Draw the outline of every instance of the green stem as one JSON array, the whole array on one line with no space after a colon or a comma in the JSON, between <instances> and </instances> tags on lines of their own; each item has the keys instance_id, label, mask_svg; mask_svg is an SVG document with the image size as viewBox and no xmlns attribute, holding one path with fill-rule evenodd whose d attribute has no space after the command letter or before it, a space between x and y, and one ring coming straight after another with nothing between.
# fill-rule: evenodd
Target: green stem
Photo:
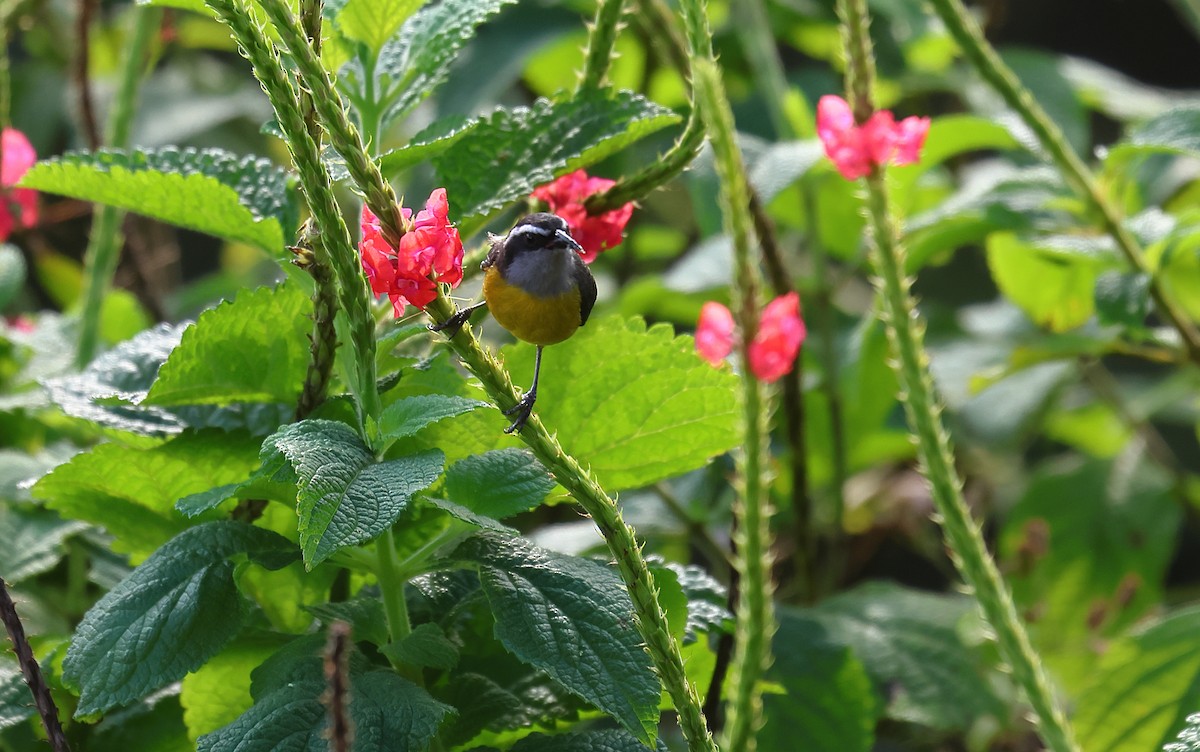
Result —
<instances>
[{"instance_id":1,"label":"green stem","mask_svg":"<svg viewBox=\"0 0 1200 752\"><path fill-rule=\"evenodd\" d=\"M675 706L690 752L715 752L716 748L707 727L695 689L687 679L679 646L673 637L658 598L658 592L634 532L623 520L615 502L575 458L567 454L534 413L519 434L537 458L578 502L591 517L605 538L632 599L638 629L647 646L659 676ZM475 375L501 410L516 406L521 396L502 366L482 348L468 323L448 342L465 367ZM456 310L452 302L441 292L425 310L436 323L444 323Z\"/></svg>"},{"instance_id":2,"label":"green stem","mask_svg":"<svg viewBox=\"0 0 1200 752\"><path fill-rule=\"evenodd\" d=\"M941 407L934 393L923 343L924 324L915 312L897 229L891 221L886 175L878 167L866 177L868 219L884 320L896 359L896 368L906 414L918 442L918 451L952 559L975 598L998 643L1001 656L1008 662L1015 681L1025 692L1034 711L1043 740L1053 752L1073 752L1079 748L1050 688L1049 680L1016 611L1011 595L986 547L979 526L971 516L961 492L961 481L954 466L952 446L941 420ZM856 115L873 111L868 83L873 72L866 0L840 0L850 70L855 72L848 88Z\"/></svg>"},{"instance_id":3,"label":"green stem","mask_svg":"<svg viewBox=\"0 0 1200 752\"><path fill-rule=\"evenodd\" d=\"M585 62L577 90L596 89L604 86L614 53L614 47L618 34L623 7L623 0L599 0L595 20L590 33L585 58Z\"/></svg>"},{"instance_id":4,"label":"green stem","mask_svg":"<svg viewBox=\"0 0 1200 752\"><path fill-rule=\"evenodd\" d=\"M378 560L377 575L383 599L390 637L393 643L402 640L410 634L411 628L404 593L404 583L398 575L394 532L390 527L376 542Z\"/></svg>"},{"instance_id":5,"label":"green stem","mask_svg":"<svg viewBox=\"0 0 1200 752\"><path fill-rule=\"evenodd\" d=\"M102 304L115 272L122 243L121 228L124 212L109 206L101 206L96 209L84 258L84 288L75 365L81 369L91 362L98 347ZM135 17L134 27L121 73L120 83L113 102L108 128L108 144L116 148L127 147L148 48L161 24L162 11L158 8L137 6L131 10Z\"/></svg>"},{"instance_id":6,"label":"green stem","mask_svg":"<svg viewBox=\"0 0 1200 752\"><path fill-rule=\"evenodd\" d=\"M276 52L244 0L207 0L209 6L230 29L272 104L300 179L301 186L322 242L314 244L314 250L325 250L324 257L317 260L332 267L337 280L339 302L349 321L353 352L348 355L353 361L357 383L351 385L365 415L377 418L381 409L375 374L375 322L368 303L368 291L350 235L334 196L316 144L308 132L297 93L290 82Z\"/></svg>"},{"instance_id":7,"label":"green stem","mask_svg":"<svg viewBox=\"0 0 1200 752\"><path fill-rule=\"evenodd\" d=\"M735 266L731 306L738 320L740 334L737 349L741 372L744 435L738 460L741 489L735 508L737 544L735 564L741 577L731 681L732 695L727 704L727 724L721 747L752 752L756 747L756 731L762 722L761 679L771 662L770 642L776 628L772 594L769 520L773 512L765 488L764 464L768 455L766 398L750 364L750 347L758 329L761 279L752 251L753 230L748 187L731 111L716 64L711 60L693 60L694 86L714 150L715 163L721 186L721 201L726 231L733 241Z\"/></svg>"},{"instance_id":8,"label":"green stem","mask_svg":"<svg viewBox=\"0 0 1200 752\"><path fill-rule=\"evenodd\" d=\"M975 69L1002 97L1011 109L1017 113L1032 131L1074 189L1099 214L1103 228L1114 240L1130 267L1148 278L1150 293L1161 313L1179 333L1189 358L1200 366L1200 332L1184 312L1180 310L1163 289L1159 278L1151 273L1143 257L1143 252L1089 169L1067 141L1061 130L1046 113L987 41L978 25L958 0L931 0L932 5Z\"/></svg>"},{"instance_id":9,"label":"green stem","mask_svg":"<svg viewBox=\"0 0 1200 752\"><path fill-rule=\"evenodd\" d=\"M296 421L308 416L324 401L328 387L336 354L337 340L335 321L337 309L337 286L328 262L328 252L320 246L321 242L320 234L307 222L301 230L301 238L293 251L297 257L293 262L307 271L314 281L315 288L311 298L313 327L310 337L310 355L304 383L295 413Z\"/></svg>"},{"instance_id":10,"label":"green stem","mask_svg":"<svg viewBox=\"0 0 1200 752\"><path fill-rule=\"evenodd\" d=\"M761 0L741 0L732 5L740 13L742 21L737 26L743 41L742 46L752 70L756 88L760 88L774 129L779 138L794 138L793 129L784 108L784 102L787 97L788 87L783 66L778 54L765 5Z\"/></svg>"}]
</instances>

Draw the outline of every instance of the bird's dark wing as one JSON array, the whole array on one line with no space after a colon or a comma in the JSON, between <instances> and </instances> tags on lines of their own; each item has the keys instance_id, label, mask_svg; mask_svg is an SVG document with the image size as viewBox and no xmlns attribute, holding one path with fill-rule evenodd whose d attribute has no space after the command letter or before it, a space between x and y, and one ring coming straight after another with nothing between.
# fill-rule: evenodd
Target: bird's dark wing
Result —
<instances>
[{"instance_id":1,"label":"bird's dark wing","mask_svg":"<svg viewBox=\"0 0 1200 752\"><path fill-rule=\"evenodd\" d=\"M597 298L597 288L595 280L590 271L580 257L574 256L575 260L573 274L580 291L580 325L586 324Z\"/></svg>"},{"instance_id":2,"label":"bird's dark wing","mask_svg":"<svg viewBox=\"0 0 1200 752\"><path fill-rule=\"evenodd\" d=\"M481 269L485 270L498 264L504 248L505 237L489 234L490 249L485 259L481 264Z\"/></svg>"}]
</instances>

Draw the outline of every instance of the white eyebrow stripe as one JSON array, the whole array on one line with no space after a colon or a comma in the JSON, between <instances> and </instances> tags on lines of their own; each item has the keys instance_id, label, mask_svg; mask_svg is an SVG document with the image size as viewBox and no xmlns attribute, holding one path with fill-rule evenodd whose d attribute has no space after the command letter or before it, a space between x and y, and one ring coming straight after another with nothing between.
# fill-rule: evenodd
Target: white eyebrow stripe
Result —
<instances>
[{"instance_id":1,"label":"white eyebrow stripe","mask_svg":"<svg viewBox=\"0 0 1200 752\"><path fill-rule=\"evenodd\" d=\"M519 226L510 231L508 238L518 237L524 235L532 234L544 237L551 237L555 234L553 230L535 225L528 224Z\"/></svg>"}]
</instances>

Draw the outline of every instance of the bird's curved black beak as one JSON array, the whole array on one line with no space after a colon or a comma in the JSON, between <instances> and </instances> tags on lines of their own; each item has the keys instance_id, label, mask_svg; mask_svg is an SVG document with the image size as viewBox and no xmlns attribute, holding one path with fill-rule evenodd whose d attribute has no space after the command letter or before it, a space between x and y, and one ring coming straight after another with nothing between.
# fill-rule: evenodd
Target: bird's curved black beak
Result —
<instances>
[{"instance_id":1,"label":"bird's curved black beak","mask_svg":"<svg viewBox=\"0 0 1200 752\"><path fill-rule=\"evenodd\" d=\"M582 247L570 234L563 230L560 229L555 231L555 237L566 246L581 254L583 251Z\"/></svg>"}]
</instances>

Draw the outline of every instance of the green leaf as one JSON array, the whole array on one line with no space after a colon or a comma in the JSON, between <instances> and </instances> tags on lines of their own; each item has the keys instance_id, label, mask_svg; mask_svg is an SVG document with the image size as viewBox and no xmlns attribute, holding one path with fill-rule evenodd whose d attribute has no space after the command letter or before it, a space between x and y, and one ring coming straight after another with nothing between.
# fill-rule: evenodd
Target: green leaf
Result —
<instances>
[{"instance_id":1,"label":"green leaf","mask_svg":"<svg viewBox=\"0 0 1200 752\"><path fill-rule=\"evenodd\" d=\"M1150 310L1149 275L1138 272L1125 272L1110 270L1100 275L1095 284L1095 304L1100 324L1119 325L1129 328L1143 329Z\"/></svg>"},{"instance_id":2,"label":"green leaf","mask_svg":"<svg viewBox=\"0 0 1200 752\"><path fill-rule=\"evenodd\" d=\"M523 739L511 748L513 752L644 752L647 748L645 743L627 732L619 729L608 729L604 730L576 732L549 736L537 734ZM657 740L654 748L660 752L667 752L667 747L661 740Z\"/></svg>"},{"instance_id":3,"label":"green leaf","mask_svg":"<svg viewBox=\"0 0 1200 752\"><path fill-rule=\"evenodd\" d=\"M565 101L537 100L531 107L496 111L432 161L446 189L456 215L462 218L484 216L530 194L533 189L564 173L593 164L649 134L680 120L678 115L632 92L584 91Z\"/></svg>"},{"instance_id":4,"label":"green leaf","mask_svg":"<svg viewBox=\"0 0 1200 752\"><path fill-rule=\"evenodd\" d=\"M147 449L112 443L98 445L88 452L79 454L41 479L33 488L33 495L65 517L104 526L115 539L113 549L143 557L189 526L187 520L173 509L177 499L217 484L244 479L256 467L256 439L246 434L233 434L209 430L201 432L188 432L168 442Z\"/></svg>"},{"instance_id":5,"label":"green leaf","mask_svg":"<svg viewBox=\"0 0 1200 752\"><path fill-rule=\"evenodd\" d=\"M398 37L384 47L379 60L379 67L395 84L395 97L383 116L386 123L401 117L431 94L445 81L459 52L475 34L478 27L502 8L517 0L443 0L421 9L404 24Z\"/></svg>"},{"instance_id":6,"label":"green leaf","mask_svg":"<svg viewBox=\"0 0 1200 752\"><path fill-rule=\"evenodd\" d=\"M293 283L241 291L233 301L223 303L202 313L195 324L185 329L180 342L164 363L143 404L164 406L245 402L277 402L294 404L302 388L308 365L311 304L307 296Z\"/></svg>"},{"instance_id":7,"label":"green leaf","mask_svg":"<svg viewBox=\"0 0 1200 752\"><path fill-rule=\"evenodd\" d=\"M372 57L378 56L382 47L401 26L422 4L423 0L347 0L335 17L335 23L345 36L364 43L368 46Z\"/></svg>"},{"instance_id":8,"label":"green leaf","mask_svg":"<svg viewBox=\"0 0 1200 752\"><path fill-rule=\"evenodd\" d=\"M42 509L14 507L0 504L0 539L6 543L0 549L0 577L10 585L14 585L30 577L50 570L55 567L64 554L63 543L65 539L87 528L85 524L76 521L64 520L57 515Z\"/></svg>"},{"instance_id":9,"label":"green leaf","mask_svg":"<svg viewBox=\"0 0 1200 752\"><path fill-rule=\"evenodd\" d=\"M704 466L711 458L735 447L742 438L738 428L737 379L729 370L715 369L695 354L692 336L675 337L670 325L656 325L647 329L643 320L608 317L590 323L565 342L545 350L536 411L568 452L586 461L602 485L611 490L638 487ZM504 358L516 383L531 383L535 348L522 343L504 348Z\"/></svg>"},{"instance_id":10,"label":"green leaf","mask_svg":"<svg viewBox=\"0 0 1200 752\"><path fill-rule=\"evenodd\" d=\"M1178 734L1176 741L1163 746L1163 752L1200 752L1200 714L1192 714L1186 720L1188 725Z\"/></svg>"},{"instance_id":11,"label":"green leaf","mask_svg":"<svg viewBox=\"0 0 1200 752\"><path fill-rule=\"evenodd\" d=\"M1007 718L1007 711L983 676L981 657L973 653L957 632L958 623L970 612L970 599L924 593L875 582L835 596L799 614L818 623L830 642L851 647L877 686L890 697L888 716L941 729L965 729L981 717Z\"/></svg>"},{"instance_id":12,"label":"green leaf","mask_svg":"<svg viewBox=\"0 0 1200 752\"><path fill-rule=\"evenodd\" d=\"M519 659L543 670L574 693L608 713L637 738L648 745L656 738L660 687L633 621L632 603L615 571L599 563L540 549L526 541L485 531L467 540L455 552L480 563L480 579L496 620L496 637Z\"/></svg>"},{"instance_id":13,"label":"green leaf","mask_svg":"<svg viewBox=\"0 0 1200 752\"><path fill-rule=\"evenodd\" d=\"M309 420L286 426L263 443L263 464L271 464L273 454L290 464L299 482L298 504L300 544L306 568L310 569L341 548L370 541L392 526L408 506L413 494L430 486L441 475L444 459L440 451L433 450L377 464L373 453L350 427L333 421Z\"/></svg>"},{"instance_id":14,"label":"green leaf","mask_svg":"<svg viewBox=\"0 0 1200 752\"><path fill-rule=\"evenodd\" d=\"M779 630L774 637L774 661L767 675L768 681L777 682L784 690L777 693L766 691L763 696L765 724L759 734L759 747L769 750L801 749L816 752L868 752L873 746L877 719L881 706L864 665L849 648L831 641L823 627L793 610L781 610Z\"/></svg>"},{"instance_id":15,"label":"green leaf","mask_svg":"<svg viewBox=\"0 0 1200 752\"><path fill-rule=\"evenodd\" d=\"M372 671L351 674L350 714L355 730L355 752L424 751L437 732L442 720L455 709L435 700L424 690L391 671ZM320 699L326 687L321 678L303 677L276 686L257 699L253 706L232 723L199 739L198 752L281 752L285 750L324 750L329 745L325 736L326 710ZM256 671L255 688L259 684Z\"/></svg>"},{"instance_id":16,"label":"green leaf","mask_svg":"<svg viewBox=\"0 0 1200 752\"><path fill-rule=\"evenodd\" d=\"M35 714L33 699L25 682L19 664L6 656L0 658L0 730L16 725Z\"/></svg>"},{"instance_id":17,"label":"green leaf","mask_svg":"<svg viewBox=\"0 0 1200 752\"><path fill-rule=\"evenodd\" d=\"M284 244L283 227L294 227L296 212L286 173L263 158L251 156L240 157L218 149L182 149L167 147L155 150L135 150L128 152L105 150L94 153L71 153L35 164L20 181L23 186L128 210L185 228L252 245L279 254Z\"/></svg>"},{"instance_id":18,"label":"green leaf","mask_svg":"<svg viewBox=\"0 0 1200 752\"><path fill-rule=\"evenodd\" d=\"M1032 243L1021 239L1012 233L1002 232L990 235L987 242L987 255L989 267L997 284L1006 297L1019 306L1036 323L1056 332L1062 332L1081 326L1090 318L1094 310L1094 289L1099 270L1093 261L1066 258L1046 251L1035 239Z\"/></svg>"},{"instance_id":19,"label":"green leaf","mask_svg":"<svg viewBox=\"0 0 1200 752\"><path fill-rule=\"evenodd\" d=\"M199 737L229 724L252 706L253 700L250 693L251 672L280 647L278 639L254 638L238 638L201 667L183 678L180 699L189 739L194 744Z\"/></svg>"},{"instance_id":20,"label":"green leaf","mask_svg":"<svg viewBox=\"0 0 1200 752\"><path fill-rule=\"evenodd\" d=\"M1200 156L1200 106L1189 104L1168 110L1136 126L1130 130L1125 141L1113 149L1114 156L1127 152L1140 153L1149 153L1160 152Z\"/></svg>"},{"instance_id":21,"label":"green leaf","mask_svg":"<svg viewBox=\"0 0 1200 752\"><path fill-rule=\"evenodd\" d=\"M434 623L425 623L414 627L410 634L399 641L385 646L382 651L385 655L405 665L443 669L453 668L458 661L459 651L456 645L447 638L442 628Z\"/></svg>"},{"instance_id":22,"label":"green leaf","mask_svg":"<svg viewBox=\"0 0 1200 752\"><path fill-rule=\"evenodd\" d=\"M450 466L446 474L446 494L453 500L477 513L498 519L503 519L534 508L540 504L555 485L545 469L527 450L511 448L495 450L466 458Z\"/></svg>"},{"instance_id":23,"label":"green leaf","mask_svg":"<svg viewBox=\"0 0 1200 752\"><path fill-rule=\"evenodd\" d=\"M1158 749L1175 739L1188 724L1187 716L1200 706L1200 647L1195 638L1200 626L1200 609L1193 607L1175 612L1123 639L1112 643L1090 670L1091 686L1077 697L1074 723L1081 747L1091 752L1129 752Z\"/></svg>"},{"instance_id":24,"label":"green leaf","mask_svg":"<svg viewBox=\"0 0 1200 752\"><path fill-rule=\"evenodd\" d=\"M429 394L410 397L398 400L385 408L379 419L379 433L383 439L398 439L412 436L427 426L443 419L456 416L477 408L487 406L485 402L456 396L437 394Z\"/></svg>"},{"instance_id":25,"label":"green leaf","mask_svg":"<svg viewBox=\"0 0 1200 752\"><path fill-rule=\"evenodd\" d=\"M376 597L360 597L345 601L320 604L304 607L307 611L327 625L339 620L350 624L355 641L364 640L381 646L389 643L389 637L386 617L381 599Z\"/></svg>"},{"instance_id":26,"label":"green leaf","mask_svg":"<svg viewBox=\"0 0 1200 752\"><path fill-rule=\"evenodd\" d=\"M221 521L190 528L169 541L91 608L78 627L63 665L63 681L81 693L75 717L82 717L128 703L182 678L216 654L239 630L247 610L234 582L234 566L228 558L245 553L264 567L279 568L295 558L294 545L274 532L231 521Z\"/></svg>"},{"instance_id":27,"label":"green leaf","mask_svg":"<svg viewBox=\"0 0 1200 752\"><path fill-rule=\"evenodd\" d=\"M484 118L469 119L459 115L454 115L434 122L415 135L406 145L383 154L379 159L380 168L384 173L389 175L428 160L443 152L482 123Z\"/></svg>"},{"instance_id":28,"label":"green leaf","mask_svg":"<svg viewBox=\"0 0 1200 752\"><path fill-rule=\"evenodd\" d=\"M24 287L26 275L26 267L23 256L15 246L6 243L0 245L0 309L6 307Z\"/></svg>"}]
</instances>

